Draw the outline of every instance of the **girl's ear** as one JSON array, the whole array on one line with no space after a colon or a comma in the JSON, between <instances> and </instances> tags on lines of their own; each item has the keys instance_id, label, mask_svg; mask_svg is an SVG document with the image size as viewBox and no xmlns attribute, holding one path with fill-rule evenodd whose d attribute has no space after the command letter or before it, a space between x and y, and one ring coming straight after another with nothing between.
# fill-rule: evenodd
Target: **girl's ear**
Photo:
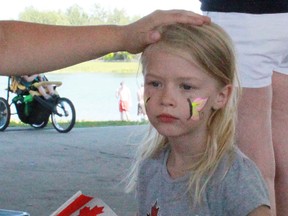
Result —
<instances>
[{"instance_id":1,"label":"girl's ear","mask_svg":"<svg viewBox=\"0 0 288 216\"><path fill-rule=\"evenodd\" d=\"M227 85L221 89L218 93L214 102L214 104L213 108L216 110L217 110L224 107L226 104L231 94L233 86L229 84L230 85Z\"/></svg>"}]
</instances>

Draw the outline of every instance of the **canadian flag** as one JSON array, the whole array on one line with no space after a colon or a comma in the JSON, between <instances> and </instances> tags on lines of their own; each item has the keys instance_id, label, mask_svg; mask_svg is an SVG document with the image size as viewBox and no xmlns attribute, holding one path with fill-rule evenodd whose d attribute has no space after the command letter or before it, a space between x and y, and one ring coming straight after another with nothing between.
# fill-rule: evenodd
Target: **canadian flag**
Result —
<instances>
[{"instance_id":1,"label":"canadian flag","mask_svg":"<svg viewBox=\"0 0 288 216\"><path fill-rule=\"evenodd\" d=\"M106 204L100 199L84 195L81 191L79 191L74 195L61 206L53 213L49 216L117 216L107 204Z\"/></svg>"}]
</instances>

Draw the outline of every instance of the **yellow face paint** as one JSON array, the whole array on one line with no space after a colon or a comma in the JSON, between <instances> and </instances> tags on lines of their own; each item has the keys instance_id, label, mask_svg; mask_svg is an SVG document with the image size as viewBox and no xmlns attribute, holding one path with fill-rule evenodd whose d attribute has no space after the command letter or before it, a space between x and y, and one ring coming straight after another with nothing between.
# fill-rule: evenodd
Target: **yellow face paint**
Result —
<instances>
[{"instance_id":1,"label":"yellow face paint","mask_svg":"<svg viewBox=\"0 0 288 216\"><path fill-rule=\"evenodd\" d=\"M144 96L144 106L147 111L147 104L150 99L150 97L148 97Z\"/></svg>"},{"instance_id":2,"label":"yellow face paint","mask_svg":"<svg viewBox=\"0 0 288 216\"><path fill-rule=\"evenodd\" d=\"M189 104L190 110L190 117L187 119L198 120L200 119L200 113L199 113L204 107L208 99L209 98L196 98L192 103L189 98L187 99Z\"/></svg>"},{"instance_id":3,"label":"yellow face paint","mask_svg":"<svg viewBox=\"0 0 288 216\"><path fill-rule=\"evenodd\" d=\"M150 99L150 97L146 97L148 98L144 98L145 104L146 105Z\"/></svg>"}]
</instances>

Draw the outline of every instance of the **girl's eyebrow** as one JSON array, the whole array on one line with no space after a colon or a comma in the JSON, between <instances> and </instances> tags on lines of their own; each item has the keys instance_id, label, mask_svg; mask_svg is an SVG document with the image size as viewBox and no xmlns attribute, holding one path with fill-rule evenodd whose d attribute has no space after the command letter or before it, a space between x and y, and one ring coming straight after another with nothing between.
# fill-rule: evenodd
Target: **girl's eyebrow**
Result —
<instances>
[{"instance_id":1,"label":"girl's eyebrow","mask_svg":"<svg viewBox=\"0 0 288 216\"><path fill-rule=\"evenodd\" d=\"M175 79L178 81L188 81L199 82L203 81L203 79L192 75L190 76L179 76ZM160 79L164 77L161 75L156 74L158 73L148 72L150 73L146 73L144 77L153 78Z\"/></svg>"},{"instance_id":2,"label":"girl's eyebrow","mask_svg":"<svg viewBox=\"0 0 288 216\"><path fill-rule=\"evenodd\" d=\"M156 74L150 73L147 74L145 74L145 77L160 78L161 78L163 77Z\"/></svg>"},{"instance_id":3,"label":"girl's eyebrow","mask_svg":"<svg viewBox=\"0 0 288 216\"><path fill-rule=\"evenodd\" d=\"M178 77L177 80L180 81L192 81L195 82L193 81L197 82L202 81L202 79L197 77L186 77L182 76L184 77Z\"/></svg>"}]
</instances>

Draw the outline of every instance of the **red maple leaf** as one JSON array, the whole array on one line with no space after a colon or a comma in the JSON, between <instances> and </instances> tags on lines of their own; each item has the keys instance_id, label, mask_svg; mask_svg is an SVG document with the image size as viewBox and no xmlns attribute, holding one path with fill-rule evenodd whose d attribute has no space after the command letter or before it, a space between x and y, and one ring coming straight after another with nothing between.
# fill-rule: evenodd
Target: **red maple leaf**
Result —
<instances>
[{"instance_id":1,"label":"red maple leaf","mask_svg":"<svg viewBox=\"0 0 288 216\"><path fill-rule=\"evenodd\" d=\"M147 216L158 216L159 207L157 207L157 200L155 204L153 205L155 206L152 206L151 210L151 214L147 214Z\"/></svg>"},{"instance_id":2,"label":"red maple leaf","mask_svg":"<svg viewBox=\"0 0 288 216\"><path fill-rule=\"evenodd\" d=\"M104 207L101 207L95 206L94 208L90 209L90 207L85 207L80 210L80 212L79 216L96 216L101 214L105 212L103 211Z\"/></svg>"}]
</instances>

